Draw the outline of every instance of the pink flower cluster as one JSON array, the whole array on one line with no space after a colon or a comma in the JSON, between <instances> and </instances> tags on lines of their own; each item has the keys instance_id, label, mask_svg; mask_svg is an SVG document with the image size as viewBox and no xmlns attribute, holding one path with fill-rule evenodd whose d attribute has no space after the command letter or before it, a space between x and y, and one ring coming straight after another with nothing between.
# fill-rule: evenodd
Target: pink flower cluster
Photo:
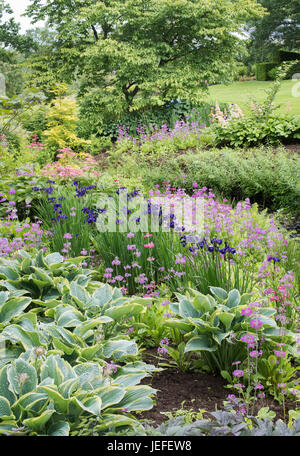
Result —
<instances>
[{"instance_id":1,"label":"pink flower cluster","mask_svg":"<svg viewBox=\"0 0 300 456\"><path fill-rule=\"evenodd\" d=\"M101 174L94 169L97 164L95 160L91 155L87 154L77 154L73 152L68 148L59 150L61 153L57 155L59 161L49 164L45 165L41 172L43 176L54 178L60 178L64 179L81 177L87 175L91 175L97 177Z\"/></svg>"}]
</instances>

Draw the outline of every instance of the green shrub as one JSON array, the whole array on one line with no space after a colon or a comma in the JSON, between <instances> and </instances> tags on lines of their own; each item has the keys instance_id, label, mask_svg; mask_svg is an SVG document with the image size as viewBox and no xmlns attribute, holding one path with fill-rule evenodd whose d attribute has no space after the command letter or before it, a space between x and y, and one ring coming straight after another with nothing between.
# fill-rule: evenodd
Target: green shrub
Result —
<instances>
[{"instance_id":1,"label":"green shrub","mask_svg":"<svg viewBox=\"0 0 300 456\"><path fill-rule=\"evenodd\" d=\"M92 135L110 137L115 140L118 135L118 127L121 126L126 128L129 135L136 137L139 136L141 127L148 132L154 127L160 128L163 124L167 124L170 129L174 127L176 121L190 118L192 122L197 120L201 125L201 123L209 124L211 111L213 107L210 103L204 102L194 106L190 102L178 100L173 100L166 102L164 106L153 108L145 112L134 112L116 117L113 119L105 118L105 113L101 108L102 99L97 105L97 98L92 100L89 98L82 98L80 102L80 122L77 129L79 135L88 139ZM222 109L227 107L226 102L221 105Z\"/></svg>"},{"instance_id":2,"label":"green shrub","mask_svg":"<svg viewBox=\"0 0 300 456\"><path fill-rule=\"evenodd\" d=\"M298 117L292 117L276 115L272 115L266 120L253 117L255 116L242 117L244 118L233 119L224 126L218 124L214 125L214 132L216 135L215 141L217 145L227 145L232 147L251 146L255 146L261 143L277 144L281 142L291 142L300 139L300 122Z\"/></svg>"},{"instance_id":3,"label":"green shrub","mask_svg":"<svg viewBox=\"0 0 300 456\"><path fill-rule=\"evenodd\" d=\"M285 61L300 60L300 53L298 52L294 52L283 50L275 50L273 54L273 61L276 62L281 63Z\"/></svg>"},{"instance_id":4,"label":"green shrub","mask_svg":"<svg viewBox=\"0 0 300 456\"><path fill-rule=\"evenodd\" d=\"M299 179L300 165L298 156L289 153L282 148L275 149L263 146L259 148L245 149L216 148L207 150L198 148L196 153L190 152L170 159L166 162L145 165L144 169L136 167L131 172L142 176L144 185L150 188L155 184L163 184L167 174L170 181L191 191L195 180L201 186L212 188L214 192L227 198L239 201L249 197L252 203L257 202L262 206L274 210L281 208L287 208L300 212L300 188ZM184 179L178 178L182 173L186 174Z\"/></svg>"},{"instance_id":5,"label":"green shrub","mask_svg":"<svg viewBox=\"0 0 300 456\"><path fill-rule=\"evenodd\" d=\"M29 116L23 120L22 124L25 129L29 132L33 134L37 134L40 139L43 133L47 128L47 117L46 119L48 108L45 106L35 106L32 110Z\"/></svg>"},{"instance_id":6,"label":"green shrub","mask_svg":"<svg viewBox=\"0 0 300 456\"><path fill-rule=\"evenodd\" d=\"M256 66L256 79L259 81L265 81L269 80L269 77L268 72L274 68L277 67L278 63L274 62L263 62L261 63L257 63Z\"/></svg>"}]
</instances>

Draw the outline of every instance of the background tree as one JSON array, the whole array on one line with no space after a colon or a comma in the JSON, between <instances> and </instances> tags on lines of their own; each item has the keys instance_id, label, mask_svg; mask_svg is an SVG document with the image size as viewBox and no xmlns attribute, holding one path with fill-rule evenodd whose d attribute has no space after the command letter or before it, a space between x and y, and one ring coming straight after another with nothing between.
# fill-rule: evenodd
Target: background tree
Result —
<instances>
[{"instance_id":1,"label":"background tree","mask_svg":"<svg viewBox=\"0 0 300 456\"><path fill-rule=\"evenodd\" d=\"M32 39L28 36L21 35L20 30L20 24L16 23L12 16L13 12L9 5L4 0L0 0L0 70L4 75L6 79L6 91L8 96L12 96L21 91L23 82L22 69L20 64L24 61L23 57L23 53L26 53L32 44Z\"/></svg>"},{"instance_id":2,"label":"background tree","mask_svg":"<svg viewBox=\"0 0 300 456\"><path fill-rule=\"evenodd\" d=\"M275 49L281 48L292 51L299 51L300 47L300 9L298 0L259 0L262 6L266 8L269 13L263 17L258 18L250 22L251 40L249 47L252 61L262 62L266 60Z\"/></svg>"},{"instance_id":3,"label":"background tree","mask_svg":"<svg viewBox=\"0 0 300 456\"><path fill-rule=\"evenodd\" d=\"M141 111L163 105L166 101L178 98L196 103L201 100L208 84L230 76L236 54L241 51L244 43L239 34L242 27L251 19L263 16L263 8L254 0L166 0L106 0L102 1L80 0L55 0L45 5L42 0L33 0L27 12L36 21L46 19L56 34L56 39L44 55L37 57L33 71L34 78L40 85L47 84L51 72L61 81L70 83L76 80L80 82L80 96L89 97L91 106L107 119L119 119L125 112Z\"/></svg>"}]
</instances>

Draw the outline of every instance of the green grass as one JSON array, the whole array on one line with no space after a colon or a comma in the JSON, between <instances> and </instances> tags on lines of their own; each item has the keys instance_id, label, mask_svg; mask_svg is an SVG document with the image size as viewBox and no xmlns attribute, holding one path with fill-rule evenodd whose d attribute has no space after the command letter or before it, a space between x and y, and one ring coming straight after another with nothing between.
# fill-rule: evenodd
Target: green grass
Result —
<instances>
[{"instance_id":1,"label":"green grass","mask_svg":"<svg viewBox=\"0 0 300 456\"><path fill-rule=\"evenodd\" d=\"M251 99L262 101L265 97L265 90L271 86L272 81L247 81L243 82L234 82L229 85L221 84L209 87L209 93L208 98L212 103L219 102L219 103L224 102L238 104L244 111L248 111L250 108L249 106ZM283 114L300 115L300 97L293 97L292 93L292 89L295 84L300 82L293 80L286 80L283 81L279 91L276 96L275 101L276 105L281 104L281 105L277 112ZM299 88L297 92L299 93Z\"/></svg>"}]
</instances>

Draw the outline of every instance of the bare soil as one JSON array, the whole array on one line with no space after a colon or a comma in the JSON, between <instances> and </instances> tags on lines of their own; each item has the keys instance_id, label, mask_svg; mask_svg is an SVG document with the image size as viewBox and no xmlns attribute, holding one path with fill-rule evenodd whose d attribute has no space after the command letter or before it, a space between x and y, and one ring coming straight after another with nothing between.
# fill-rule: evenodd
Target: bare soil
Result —
<instances>
[{"instance_id":1,"label":"bare soil","mask_svg":"<svg viewBox=\"0 0 300 456\"><path fill-rule=\"evenodd\" d=\"M174 412L179 409L192 410L198 413L201 408L207 412L211 412L224 409L223 403L227 398L228 394L237 393L225 387L227 382L222 377L212 375L208 373L199 373L181 372L176 368L167 368L161 372L156 373L153 378L147 378L143 380L143 384L150 384L153 388L158 390L156 397L156 405L150 410L138 415L139 419L143 419L153 421L152 425L156 426L162 423L168 419L164 412ZM261 400L257 401L252 414L256 414L261 407L267 407L276 413L275 420L280 419L284 420L283 407L271 396ZM157 364L153 357L153 351L147 351L144 356L145 361L152 364ZM286 416L288 417L288 410L296 408L295 402L288 401L285 405ZM212 418L209 414L203 413L204 418Z\"/></svg>"}]
</instances>

